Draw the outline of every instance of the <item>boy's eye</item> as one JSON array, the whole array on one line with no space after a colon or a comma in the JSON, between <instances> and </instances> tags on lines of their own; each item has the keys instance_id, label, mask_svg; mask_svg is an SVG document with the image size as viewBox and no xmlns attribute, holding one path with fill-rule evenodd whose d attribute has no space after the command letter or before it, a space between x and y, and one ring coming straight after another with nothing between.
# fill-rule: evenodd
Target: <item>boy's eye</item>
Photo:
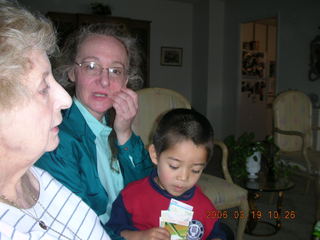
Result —
<instances>
[{"instance_id":1,"label":"boy's eye","mask_svg":"<svg viewBox=\"0 0 320 240\"><path fill-rule=\"evenodd\" d=\"M174 169L178 169L178 167L171 165L169 165L170 168L176 170Z\"/></svg>"},{"instance_id":2,"label":"boy's eye","mask_svg":"<svg viewBox=\"0 0 320 240\"><path fill-rule=\"evenodd\" d=\"M203 171L201 170L192 170L192 173L199 174Z\"/></svg>"}]
</instances>

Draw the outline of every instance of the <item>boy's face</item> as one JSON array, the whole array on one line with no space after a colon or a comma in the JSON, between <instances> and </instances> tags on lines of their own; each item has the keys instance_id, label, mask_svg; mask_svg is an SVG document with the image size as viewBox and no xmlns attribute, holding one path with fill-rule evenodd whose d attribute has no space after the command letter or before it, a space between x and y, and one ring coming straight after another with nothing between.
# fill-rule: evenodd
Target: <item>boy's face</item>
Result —
<instances>
[{"instance_id":1,"label":"boy's face","mask_svg":"<svg viewBox=\"0 0 320 240\"><path fill-rule=\"evenodd\" d=\"M154 146L152 144L149 148L149 152L153 163L157 165L158 179L155 179L159 186L174 196L179 196L194 186L197 182L202 172L206 165L207 157L207 152L204 146L196 146L193 142L189 140L184 140L186 141L179 142L172 147L163 152L157 157Z\"/></svg>"}]
</instances>

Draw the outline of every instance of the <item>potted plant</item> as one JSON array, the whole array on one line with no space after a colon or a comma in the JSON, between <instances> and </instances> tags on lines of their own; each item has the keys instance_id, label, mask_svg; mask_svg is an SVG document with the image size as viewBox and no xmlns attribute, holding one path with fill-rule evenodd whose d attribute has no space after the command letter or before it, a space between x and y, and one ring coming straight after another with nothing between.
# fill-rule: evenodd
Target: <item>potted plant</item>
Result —
<instances>
[{"instance_id":1,"label":"potted plant","mask_svg":"<svg viewBox=\"0 0 320 240\"><path fill-rule=\"evenodd\" d=\"M296 167L285 164L285 162L281 161L279 155L279 151L280 151L279 147L275 144L273 136L267 136L264 141L262 141L263 146L264 148L263 157L266 164L267 172L269 178L281 178L286 179L290 176L292 172Z\"/></svg>"},{"instance_id":2,"label":"potted plant","mask_svg":"<svg viewBox=\"0 0 320 240\"><path fill-rule=\"evenodd\" d=\"M233 135L226 137L224 141L227 146L229 150L229 168L231 175L235 178L240 178L248 176L247 165L250 165L259 170L260 170L260 165L259 152L263 154L265 149L264 144L260 141L255 141L255 136L253 132L245 132L237 138ZM248 159L256 162L256 164L252 163L253 164L247 164ZM251 176L254 177L254 174Z\"/></svg>"},{"instance_id":3,"label":"potted plant","mask_svg":"<svg viewBox=\"0 0 320 240\"><path fill-rule=\"evenodd\" d=\"M247 164L247 159L252 155L252 160L257 162L257 165L260 160L258 156L253 156L257 152L261 152L261 158L266 168L266 172L269 179L275 178L279 178L286 179L290 176L292 172L295 167L286 165L284 162L279 159L279 147L274 143L274 139L272 136L268 136L262 141L255 141L255 137L254 133L250 132L245 132L237 138L233 135L226 137L224 141L227 146L229 150L229 157L228 166L231 174L233 178L238 179L245 177L248 177Z\"/></svg>"}]
</instances>

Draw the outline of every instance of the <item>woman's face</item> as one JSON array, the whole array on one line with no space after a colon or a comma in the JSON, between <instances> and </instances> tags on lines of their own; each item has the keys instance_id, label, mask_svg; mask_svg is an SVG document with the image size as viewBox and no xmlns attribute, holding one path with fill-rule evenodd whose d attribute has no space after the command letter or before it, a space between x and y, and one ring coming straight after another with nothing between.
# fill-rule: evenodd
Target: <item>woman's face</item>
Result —
<instances>
[{"instance_id":1,"label":"woman's face","mask_svg":"<svg viewBox=\"0 0 320 240\"><path fill-rule=\"evenodd\" d=\"M99 120L100 120L107 110L113 106L113 94L119 92L120 89L126 85L127 81L127 77L125 73L122 78L115 79L111 76L113 73L108 72L106 68L120 69L120 71L126 71L128 66L128 58L126 50L122 43L113 37L101 35L92 35L84 40L84 41L79 48L76 58L76 63L82 64L82 67L76 64L72 71L69 74L69 79L75 83L75 88L76 96L81 103L86 107L89 112ZM88 73L94 65L90 65L89 63L95 63L104 69L100 74L93 75ZM87 67L83 67L84 64Z\"/></svg>"},{"instance_id":2,"label":"woman's face","mask_svg":"<svg viewBox=\"0 0 320 240\"><path fill-rule=\"evenodd\" d=\"M27 55L30 60L30 67L26 73L26 78L21 82L31 95L20 101L23 103L17 103L11 110L5 110L0 112L0 143L4 150L15 156L19 156L28 158L32 160L37 160L44 152L54 150L57 146L59 142L58 134L59 130L58 125L62 122L61 110L71 107L71 98L67 93L55 80L52 74L50 62L45 52L33 49L29 51Z\"/></svg>"}]
</instances>

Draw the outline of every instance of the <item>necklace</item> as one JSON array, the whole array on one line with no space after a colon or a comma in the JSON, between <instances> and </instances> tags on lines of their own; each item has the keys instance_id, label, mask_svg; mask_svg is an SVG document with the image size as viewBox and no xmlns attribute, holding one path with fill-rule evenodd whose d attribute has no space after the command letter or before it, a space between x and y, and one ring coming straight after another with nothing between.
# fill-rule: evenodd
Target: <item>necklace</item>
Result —
<instances>
[{"instance_id":1,"label":"necklace","mask_svg":"<svg viewBox=\"0 0 320 240\"><path fill-rule=\"evenodd\" d=\"M31 217L38 222L40 227L45 230L49 229L48 228L46 224L40 219L38 217L36 213L36 212L32 206L32 208L36 216L36 217L34 216L26 210L22 209L14 202L8 199L3 195L0 195L0 198L21 211L25 214Z\"/></svg>"},{"instance_id":2,"label":"necklace","mask_svg":"<svg viewBox=\"0 0 320 240\"><path fill-rule=\"evenodd\" d=\"M46 209L39 200L36 201L43 210L45 214L46 212L53 220L54 221L55 221L62 225L66 225L60 221L55 217L48 211ZM65 237L67 239L71 239L65 236L61 233L50 227L46 225L45 224L43 221L40 221L39 224L41 228L40 222L42 222L46 228L50 228L51 230L55 232L61 236ZM73 231L67 226L65 226L67 230L71 232L76 238L81 240L81 238ZM32 194L31 197L32 198L33 198ZM33 200L35 200L34 198Z\"/></svg>"},{"instance_id":3,"label":"necklace","mask_svg":"<svg viewBox=\"0 0 320 240\"><path fill-rule=\"evenodd\" d=\"M27 215L36 221L42 229L46 230L46 231L50 229L61 237L62 237L69 240L74 240L74 238L70 238L66 236L60 232L49 226L37 216L37 214L34 208L34 206L32 206L32 208L35 214L35 217L33 214L26 210L21 208L13 201L9 200L6 196L2 195L0 195L0 199L4 200L6 202L10 205L13 206L18 209L23 213ZM22 184L23 188L27 190L32 200L37 204L43 209L43 213L45 214L45 213L53 219L53 222L57 222L63 226L66 225L60 221L46 210L46 209L41 203L38 198L37 198L32 194L30 189L26 186L24 182L22 180ZM78 235L67 226L65 226L67 230L71 232L73 236L77 239L82 240Z\"/></svg>"}]
</instances>

